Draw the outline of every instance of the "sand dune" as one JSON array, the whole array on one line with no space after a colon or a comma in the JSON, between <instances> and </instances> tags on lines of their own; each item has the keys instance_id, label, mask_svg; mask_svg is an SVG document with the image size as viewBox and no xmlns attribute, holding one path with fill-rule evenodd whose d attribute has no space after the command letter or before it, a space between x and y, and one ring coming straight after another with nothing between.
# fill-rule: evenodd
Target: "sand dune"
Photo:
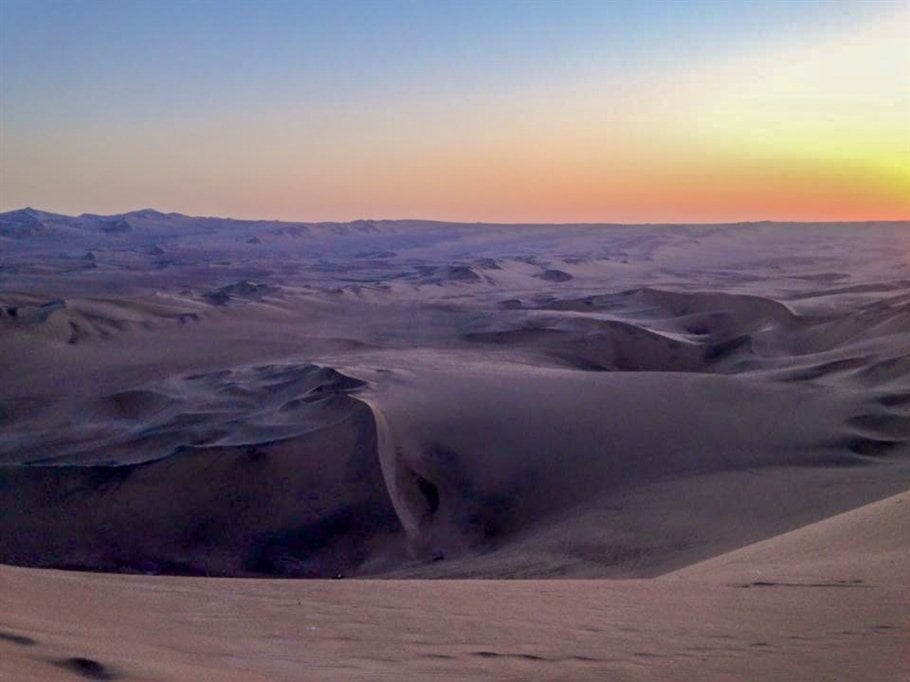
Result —
<instances>
[{"instance_id":1,"label":"sand dune","mask_svg":"<svg viewBox=\"0 0 910 682\"><path fill-rule=\"evenodd\" d=\"M866 466L888 467L889 475L871 488L881 494L903 489L907 482L905 416L881 410L877 403L779 385L684 373L628 372L608 374L552 369L528 373L524 365L467 364L463 358L457 371L417 366L379 373L385 384L371 386L324 367L274 364L189 375L99 398L88 413L99 420L81 439L19 435L45 447L44 457L23 468L4 468L4 532L0 550L7 562L122 570L239 575L257 573L297 575L374 574L508 577L652 574L680 560L665 548L684 545L686 560L711 555L724 540L723 530L655 529L632 546L601 529L619 499L640 524L653 523L654 495L666 494L667 480L681 479L680 497L660 502L662 514L682 513L685 494L717 476L786 469L788 485L812 485L802 498L815 515L791 517L792 509L773 507L748 538L823 517L869 498ZM251 559L263 537L295 531L312 542L286 540L288 561L259 563ZM340 541L349 531L359 538L359 548L350 555L316 557L315 545ZM741 486L755 497L778 491L781 481L753 477ZM197 488L199 470L226 477L205 496ZM858 483L852 496L840 499L825 488L833 480ZM270 509L246 532L236 520L257 507ZM725 511L744 524L755 508ZM161 506L155 500L183 495L183 502ZM204 535L188 518L208 518ZM142 518L148 534L133 533L136 518ZM214 529L232 524L230 534Z\"/></svg>"},{"instance_id":2,"label":"sand dune","mask_svg":"<svg viewBox=\"0 0 910 682\"><path fill-rule=\"evenodd\" d=\"M122 391L97 401L94 414L110 417L101 440L68 444L50 443L61 453L49 460L55 465L2 468L4 534L0 548L7 562L111 570L227 575L263 573L312 577L341 571L362 561L369 542L394 533L394 517L381 484L370 411L345 394L361 384L330 369L313 366L264 365L238 370L198 374L170 381L158 389ZM137 521L145 530L134 533Z\"/></svg>"},{"instance_id":3,"label":"sand dune","mask_svg":"<svg viewBox=\"0 0 910 682\"><path fill-rule=\"evenodd\" d=\"M763 587L795 585L816 585L873 588L883 585L907 585L910 581L910 549L905 538L910 516L910 493L906 492L882 500L687 567L665 577L731 583L741 582L744 586Z\"/></svg>"},{"instance_id":4,"label":"sand dune","mask_svg":"<svg viewBox=\"0 0 910 682\"><path fill-rule=\"evenodd\" d=\"M292 679L254 624L275 622L300 633L283 599L301 600L332 635L287 665L316 665L316 679L354 679L407 670L412 678L551 676L561 679L689 679L709 651L708 677L778 677L785 661L806 678L836 678L854 652L872 679L884 679L905 628L907 542L898 531L910 478L910 235L907 224L680 226L488 226L409 221L286 223L190 217L145 210L117 216L62 216L27 210L0 216L0 562L19 566L133 573L255 577L263 582L190 581L163 577L105 577L3 568L8 617L0 641L15 675L90 674L173 678ZM205 601L173 605L196 588L224 605L218 642L237 641L237 653L197 640L197 650L234 658L229 666L179 653L177 633L157 640L129 613L176 607L179 633L190 630ZM72 630L99 603L129 622L129 656ZM365 578L610 578L622 582L438 583L349 580ZM73 619L51 628L45 610L60 594L67 584L94 606L73 605ZM683 612L694 605L710 610L697 633L684 634ZM363 661L339 669L338 657L358 661L344 637L373 642ZM400 629L384 634L375 618L384 609L407 615ZM741 620L743 608L754 612L787 636L770 639L764 625ZM274 577L346 577L343 583L268 582ZM436 633L433 647L414 647L419 632ZM395 661L380 661L382 647L393 647ZM344 624L354 608L364 623ZM446 609L464 601L463 618Z\"/></svg>"},{"instance_id":5,"label":"sand dune","mask_svg":"<svg viewBox=\"0 0 910 682\"><path fill-rule=\"evenodd\" d=\"M92 338L108 338L119 333L145 328L161 323L172 323L183 324L198 321L200 314L197 307L188 301L175 305L168 305L146 300L140 301L116 301L97 299L43 299L30 294L2 294L0 301L0 326L6 333L71 344L77 344Z\"/></svg>"},{"instance_id":6,"label":"sand dune","mask_svg":"<svg viewBox=\"0 0 910 682\"><path fill-rule=\"evenodd\" d=\"M852 505L824 487L835 469L840 480L865 479L867 466L889 466L893 492L906 488L906 444L902 441L886 451L873 447L883 439L881 432L859 435L849 420L875 406L807 388L799 391L763 383L745 384L737 379L675 373L594 373L539 369L531 375L521 367L495 366L478 370L464 365L456 373L413 369L376 398L392 433L403 481L411 480L411 516L424 520L414 539L448 560L419 569L427 575L545 575L652 574L669 560L667 547L677 546L689 559L723 539L691 528L672 528L650 517L656 504L662 514L692 515L685 499L702 485L728 485L737 477L738 492L773 506L783 484L773 476L783 473L789 486L806 488L801 503L814 506L819 518ZM744 532L758 533L763 522L779 531L793 510L770 507L760 521L755 507L737 509L732 499L727 521L738 519ZM656 527L636 537L631 548L612 535L614 507L630 508L622 515ZM418 492L432 488L432 505ZM633 556L622 558L622 547Z\"/></svg>"},{"instance_id":7,"label":"sand dune","mask_svg":"<svg viewBox=\"0 0 910 682\"><path fill-rule=\"evenodd\" d=\"M93 575L0 567L0 602L4 615L0 643L0 665L7 680L74 679L74 673L99 679L273 680L460 679L513 679L535 677L554 679L679 680L850 679L876 681L903 679L910 671L904 652L910 623L906 589L908 497L905 493L657 579L606 581L283 581Z\"/></svg>"}]
</instances>

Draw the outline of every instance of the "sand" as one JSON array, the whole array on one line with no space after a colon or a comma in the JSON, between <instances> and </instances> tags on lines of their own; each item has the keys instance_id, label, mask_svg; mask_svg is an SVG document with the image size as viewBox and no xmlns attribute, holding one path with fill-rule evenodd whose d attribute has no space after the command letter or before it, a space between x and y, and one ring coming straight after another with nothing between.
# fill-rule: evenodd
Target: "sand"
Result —
<instances>
[{"instance_id":1,"label":"sand","mask_svg":"<svg viewBox=\"0 0 910 682\"><path fill-rule=\"evenodd\" d=\"M55 674L146 679L332 679L486 677L505 679L770 679L894 679L907 656L908 549L905 506L910 474L910 226L904 223L696 226L505 226L393 221L316 224L195 218L146 210L120 216L60 216L29 210L0 215L0 532L5 670L24 679Z\"/></svg>"},{"instance_id":2,"label":"sand","mask_svg":"<svg viewBox=\"0 0 910 682\"><path fill-rule=\"evenodd\" d=\"M910 618L908 552L905 530L910 519L910 494L905 493L655 579L585 581L402 581L394 580L292 581L123 576L2 567L0 573L3 620L0 644L5 680L74 679L73 669L98 671L97 679L188 680L358 680L379 679L728 680L732 679L895 680L910 676L907 647Z\"/></svg>"}]
</instances>

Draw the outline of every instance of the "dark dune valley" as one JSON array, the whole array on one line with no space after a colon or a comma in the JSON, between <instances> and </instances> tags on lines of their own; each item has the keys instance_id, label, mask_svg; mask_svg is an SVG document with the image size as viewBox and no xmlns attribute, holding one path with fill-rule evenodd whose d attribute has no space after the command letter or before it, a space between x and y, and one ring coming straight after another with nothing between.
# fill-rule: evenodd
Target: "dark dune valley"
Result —
<instances>
[{"instance_id":1,"label":"dark dune valley","mask_svg":"<svg viewBox=\"0 0 910 682\"><path fill-rule=\"evenodd\" d=\"M321 679L373 679L406 671L414 678L686 679L697 662L708 679L767 678L788 669L835 674L851 651L862 649L869 679L893 679L908 632L906 491L910 484L910 229L907 223L678 225L491 225L398 221L295 223L198 218L147 210L114 216L64 216L26 209L0 215L0 558L3 565L3 668L15 679L73 675L97 679L299 679L254 651L299 637L280 603L308 604L314 645L291 656ZM218 666L216 651L189 658L175 644L210 607L222 612L212 624L241 665ZM164 611L174 631L153 636L131 613ZM729 622L743 598L777 639L750 630L758 621ZM43 625L55 603L84 596L52 625ZM126 653L112 647L119 637L152 637ZM712 610L698 626L684 625L690 608ZM391 631L380 626L386 608L401 615ZM85 617L98 624L95 636L78 634ZM525 620L531 599L542 619ZM725 655L699 655L723 643ZM274 624L268 636L253 624Z\"/></svg>"}]
</instances>

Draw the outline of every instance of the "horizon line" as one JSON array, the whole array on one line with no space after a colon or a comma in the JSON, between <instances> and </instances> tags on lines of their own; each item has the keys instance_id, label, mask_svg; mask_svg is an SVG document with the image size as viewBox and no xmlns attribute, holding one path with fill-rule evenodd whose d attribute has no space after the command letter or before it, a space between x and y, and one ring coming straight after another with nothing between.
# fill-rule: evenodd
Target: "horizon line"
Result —
<instances>
[{"instance_id":1,"label":"horizon line","mask_svg":"<svg viewBox=\"0 0 910 682\"><path fill-rule=\"evenodd\" d=\"M843 225L877 223L910 223L910 217L880 219L872 218L856 220L805 220L789 219L785 220L757 219L722 221L656 221L635 223L631 222L598 221L552 222L462 220L447 220L431 218L355 218L347 220L310 220L275 218L240 218L218 215L192 215L174 211L163 211L149 207L140 208L118 213L107 214L84 212L77 215L44 210L30 206L0 212L0 216L20 212L30 211L68 218L78 218L89 217L110 218L121 217L144 212L151 212L164 216L176 216L193 219L228 220L238 222L264 222L318 224L334 223L345 224L360 222L414 222L462 225L523 226L611 226L634 227L690 225L688 226L727 226L763 224L805 224L810 225L839 224Z\"/></svg>"}]
</instances>

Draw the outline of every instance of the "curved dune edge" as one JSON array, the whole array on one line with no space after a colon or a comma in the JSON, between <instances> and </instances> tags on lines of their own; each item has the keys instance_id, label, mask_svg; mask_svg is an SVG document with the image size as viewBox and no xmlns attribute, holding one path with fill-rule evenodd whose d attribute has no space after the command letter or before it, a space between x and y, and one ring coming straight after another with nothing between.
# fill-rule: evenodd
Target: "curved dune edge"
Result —
<instances>
[{"instance_id":1,"label":"curved dune edge","mask_svg":"<svg viewBox=\"0 0 910 682\"><path fill-rule=\"evenodd\" d=\"M419 540L420 532L420 517L406 504L402 488L404 487L406 474L402 470L397 455L395 439L386 417L373 400L359 396L358 400L366 405L371 411L376 433L376 453L389 499L412 546Z\"/></svg>"},{"instance_id":2,"label":"curved dune edge","mask_svg":"<svg viewBox=\"0 0 910 682\"><path fill-rule=\"evenodd\" d=\"M663 576L667 578L768 586L796 584L818 584L849 587L895 584L910 585L910 545L907 541L907 533L910 528L910 490L890 497L692 565Z\"/></svg>"},{"instance_id":3,"label":"curved dune edge","mask_svg":"<svg viewBox=\"0 0 910 682\"><path fill-rule=\"evenodd\" d=\"M406 537L406 551L410 558L419 560L433 557L432 531L428 527L428 521L439 504L438 489L433 484L407 465L401 453L405 445L398 440L384 413L373 399L360 396L356 399L368 406L372 412L376 433L376 454L390 500Z\"/></svg>"},{"instance_id":4,"label":"curved dune edge","mask_svg":"<svg viewBox=\"0 0 910 682\"><path fill-rule=\"evenodd\" d=\"M783 679L894 680L910 674L910 663L904 655L910 627L910 597L906 589L910 558L901 540L910 517L910 490L656 579L608 581L288 581L103 575L0 566L0 674L8 681L74 679L73 673L96 672L96 679L274 680L367 680L388 678L423 680L548 678L561 679L674 680Z\"/></svg>"},{"instance_id":5,"label":"curved dune edge","mask_svg":"<svg viewBox=\"0 0 910 682\"><path fill-rule=\"evenodd\" d=\"M440 504L440 488L417 470L422 462L421 453L412 453L409 457L405 455L406 443L399 438L375 399L358 395L357 399L371 409L376 432L376 456L380 466L388 495L406 537L406 550L408 558L421 562L443 559L443 555L434 544L434 531L433 516ZM462 543L460 549L466 549Z\"/></svg>"}]
</instances>

